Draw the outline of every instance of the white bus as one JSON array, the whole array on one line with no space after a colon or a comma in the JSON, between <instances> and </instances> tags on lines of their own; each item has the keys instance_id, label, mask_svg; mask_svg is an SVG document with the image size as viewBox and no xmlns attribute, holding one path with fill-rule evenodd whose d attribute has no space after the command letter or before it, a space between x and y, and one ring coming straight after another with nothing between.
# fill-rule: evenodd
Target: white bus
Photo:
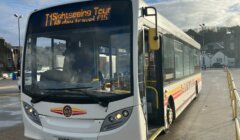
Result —
<instances>
[{"instance_id":1,"label":"white bus","mask_svg":"<svg viewBox=\"0 0 240 140\"><path fill-rule=\"evenodd\" d=\"M155 8L147 6L142 0L88 0L64 4L34 11L29 18L26 34L22 68L22 89L21 96L25 136L34 139L59 140L153 140L163 131L167 130L173 122L197 95L201 89L200 56L200 45L187 35L160 15Z\"/></svg>"}]
</instances>

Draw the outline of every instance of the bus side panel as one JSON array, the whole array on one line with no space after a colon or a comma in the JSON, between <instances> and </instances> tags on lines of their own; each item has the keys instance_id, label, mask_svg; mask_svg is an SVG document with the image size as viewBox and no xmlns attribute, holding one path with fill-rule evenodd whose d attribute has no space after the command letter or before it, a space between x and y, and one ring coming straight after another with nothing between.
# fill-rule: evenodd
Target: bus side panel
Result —
<instances>
[{"instance_id":1,"label":"bus side panel","mask_svg":"<svg viewBox=\"0 0 240 140\"><path fill-rule=\"evenodd\" d=\"M133 111L130 118L129 119L124 125L118 128L111 131L103 132L100 133L98 137L98 140L146 140L147 138L146 131L146 127L144 114L140 105L133 107Z\"/></svg>"},{"instance_id":2,"label":"bus side panel","mask_svg":"<svg viewBox=\"0 0 240 140\"><path fill-rule=\"evenodd\" d=\"M164 91L167 91L167 93L165 93L165 98L164 102L165 108L165 120L166 118L166 108L169 97L172 96L174 100L175 109L176 117L177 118L181 113L191 102L196 96L196 80L198 83L198 91L199 93L202 87L201 74L197 74L179 81L171 85L164 87Z\"/></svg>"}]
</instances>

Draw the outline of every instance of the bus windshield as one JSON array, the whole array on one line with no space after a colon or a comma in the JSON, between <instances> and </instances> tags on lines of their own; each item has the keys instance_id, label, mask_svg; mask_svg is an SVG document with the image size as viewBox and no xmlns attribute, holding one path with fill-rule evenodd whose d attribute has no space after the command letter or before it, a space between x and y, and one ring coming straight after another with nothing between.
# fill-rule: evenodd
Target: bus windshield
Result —
<instances>
[{"instance_id":1,"label":"bus windshield","mask_svg":"<svg viewBox=\"0 0 240 140\"><path fill-rule=\"evenodd\" d=\"M69 91L71 89L87 90L87 92L76 97L80 98L84 95L93 93L98 97L102 97L107 98L120 96L127 97L132 95L132 73L131 69L132 63L132 9L129 1L99 1L95 2L87 2L73 3L46 9L33 13L30 17L28 25L24 53L23 76L23 91L31 97L40 97L46 94L50 95L59 93L59 95L71 95ZM58 92L49 92L51 89ZM91 98L90 95L85 97Z\"/></svg>"}]
</instances>

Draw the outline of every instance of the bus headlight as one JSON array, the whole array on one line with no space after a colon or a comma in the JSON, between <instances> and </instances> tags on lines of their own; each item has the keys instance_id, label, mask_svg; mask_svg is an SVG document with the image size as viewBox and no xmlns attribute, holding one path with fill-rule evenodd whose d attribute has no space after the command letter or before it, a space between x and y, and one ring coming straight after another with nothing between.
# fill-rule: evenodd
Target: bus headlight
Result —
<instances>
[{"instance_id":1,"label":"bus headlight","mask_svg":"<svg viewBox=\"0 0 240 140\"><path fill-rule=\"evenodd\" d=\"M39 118L38 112L30 105L24 102L23 101L23 106L25 111L27 115L32 121L41 126L42 126L41 122Z\"/></svg>"},{"instance_id":2,"label":"bus headlight","mask_svg":"<svg viewBox=\"0 0 240 140\"><path fill-rule=\"evenodd\" d=\"M112 130L117 128L121 126L128 120L131 115L133 107L128 107L130 108L124 108L126 109L119 110L113 113L112 113L106 117L103 123L101 128L101 132Z\"/></svg>"}]
</instances>

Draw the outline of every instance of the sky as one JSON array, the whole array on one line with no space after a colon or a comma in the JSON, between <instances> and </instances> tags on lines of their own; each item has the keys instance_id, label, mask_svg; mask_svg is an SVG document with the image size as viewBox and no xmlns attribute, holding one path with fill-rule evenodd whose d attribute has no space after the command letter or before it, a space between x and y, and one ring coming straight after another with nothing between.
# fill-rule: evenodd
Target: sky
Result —
<instances>
[{"instance_id":1,"label":"sky","mask_svg":"<svg viewBox=\"0 0 240 140\"><path fill-rule=\"evenodd\" d=\"M192 28L200 28L199 24L203 24L203 23L207 26L233 26L240 25L240 0L144 0L149 4L155 6L163 16L176 25L182 29L186 30ZM20 20L21 38L21 46L23 43L27 21L29 15L33 10L42 8L53 5L64 3L70 0L0 0L0 37L2 37L9 43L13 45L18 45L18 37L17 18L13 16L15 13L23 16ZM75 1L71 0L69 1Z\"/></svg>"}]
</instances>

